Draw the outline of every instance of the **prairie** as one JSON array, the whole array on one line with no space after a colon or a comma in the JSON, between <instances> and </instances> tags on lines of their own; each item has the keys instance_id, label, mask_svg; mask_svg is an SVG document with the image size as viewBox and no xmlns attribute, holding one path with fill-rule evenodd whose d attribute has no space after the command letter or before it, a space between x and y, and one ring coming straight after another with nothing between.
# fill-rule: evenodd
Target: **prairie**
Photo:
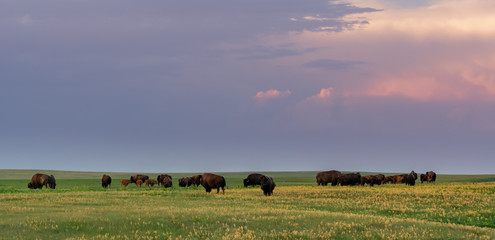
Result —
<instances>
[{"instance_id":1,"label":"prairie","mask_svg":"<svg viewBox=\"0 0 495 240\"><path fill-rule=\"evenodd\" d=\"M105 190L101 188L101 173L79 173L74 175L70 172L54 172L57 179L57 189L30 190L26 187L33 170L16 171L12 170L0 170L2 177L0 181L0 239L219 239L490 239L495 238L495 184L493 175L439 175L436 184L419 184L413 187L402 185L386 185L371 187L347 187L316 186L314 179L315 172L272 172L266 174L274 177L277 184L273 196L265 197L259 188L245 188L241 186L246 173L223 173L227 180L226 194L206 194L202 187L178 188L176 179L181 176L190 176L192 173L174 174L174 187L166 189L160 187L140 188L131 185L127 188L120 188L120 178L127 178L131 173L110 173L114 182L112 188ZM157 174L148 174L153 178Z\"/></svg>"}]
</instances>

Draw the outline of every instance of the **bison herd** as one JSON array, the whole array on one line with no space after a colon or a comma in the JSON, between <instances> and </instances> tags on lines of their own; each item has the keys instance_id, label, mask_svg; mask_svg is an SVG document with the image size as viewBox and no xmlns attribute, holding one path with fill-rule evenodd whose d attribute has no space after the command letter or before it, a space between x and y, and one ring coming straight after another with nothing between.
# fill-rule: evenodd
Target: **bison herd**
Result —
<instances>
[{"instance_id":1,"label":"bison herd","mask_svg":"<svg viewBox=\"0 0 495 240\"><path fill-rule=\"evenodd\" d=\"M379 185L387 183L396 184L404 184L414 186L415 182L418 177L416 172L412 171L408 174L404 174L388 176L381 174L361 176L360 172L354 173L344 173L334 170L317 173L316 178L317 184L325 186L329 184L329 183L333 186L339 185L343 186L350 185L359 185L363 186L366 184L370 186ZM425 182L435 182L436 178L436 173L432 171L429 171L425 174L421 174L420 177L421 183Z\"/></svg>"},{"instance_id":2,"label":"bison herd","mask_svg":"<svg viewBox=\"0 0 495 240\"><path fill-rule=\"evenodd\" d=\"M339 185L344 186L360 185L363 186L366 184L370 186L379 185L388 183L395 184L404 184L414 186L415 182L418 177L416 173L412 171L408 174L404 174L389 176L385 176L381 174L361 176L360 172L352 173L344 173L335 170L319 172L316 176L316 181L318 185L326 186L330 183L333 186ZM202 185L208 194L212 189L216 189L218 194L221 190L224 195L226 183L225 177L210 173L205 173L201 175L195 175L191 177L185 177L178 179L179 187L188 187L192 185L197 186ZM140 187L144 184L148 187L152 187L155 185L163 186L164 188L168 188L172 187L172 176L165 174L158 175L156 180L150 178L146 175L136 174L127 179L121 179L121 187L127 187L131 182ZM265 196L271 196L276 185L272 177L257 173L252 173L242 180L245 187L252 186L260 186ZM37 173L32 176L30 183L28 183L28 188L32 189L45 188L55 189L56 184L54 175L49 175ZM421 183L428 182L435 182L436 178L436 172L429 171L425 174L421 174L420 179ZM106 188L110 187L112 181L111 177L105 174L102 178L102 187Z\"/></svg>"}]
</instances>

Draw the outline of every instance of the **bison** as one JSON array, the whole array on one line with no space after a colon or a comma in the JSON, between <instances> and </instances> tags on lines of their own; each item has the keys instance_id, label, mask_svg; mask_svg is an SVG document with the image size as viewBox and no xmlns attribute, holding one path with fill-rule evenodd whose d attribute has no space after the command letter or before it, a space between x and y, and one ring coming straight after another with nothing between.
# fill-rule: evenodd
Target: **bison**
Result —
<instances>
[{"instance_id":1,"label":"bison","mask_svg":"<svg viewBox=\"0 0 495 240\"><path fill-rule=\"evenodd\" d=\"M427 181L428 183L433 182L437 181L436 180L436 173L432 171L427 171L429 172L426 172L427 177Z\"/></svg>"},{"instance_id":2,"label":"bison","mask_svg":"<svg viewBox=\"0 0 495 240\"><path fill-rule=\"evenodd\" d=\"M385 183L385 176L382 174L378 174L374 175L377 181L375 184L380 185Z\"/></svg>"},{"instance_id":3,"label":"bison","mask_svg":"<svg viewBox=\"0 0 495 240\"><path fill-rule=\"evenodd\" d=\"M361 180L361 176L359 172L355 173L352 173L342 174L338 177L338 181L337 181L341 186L352 185L356 185L360 184Z\"/></svg>"},{"instance_id":4,"label":"bison","mask_svg":"<svg viewBox=\"0 0 495 240\"><path fill-rule=\"evenodd\" d=\"M404 182L407 185L413 186L415 185L415 181L417 178L416 172L415 174L413 170L412 172L405 177Z\"/></svg>"},{"instance_id":5,"label":"bison","mask_svg":"<svg viewBox=\"0 0 495 240\"><path fill-rule=\"evenodd\" d=\"M141 187L141 186L143 182L141 179L139 179L136 181L136 185L137 187Z\"/></svg>"},{"instance_id":6,"label":"bison","mask_svg":"<svg viewBox=\"0 0 495 240\"><path fill-rule=\"evenodd\" d=\"M145 183L147 187L151 186L152 188L156 183L157 185L157 181L153 179L149 179L145 181Z\"/></svg>"},{"instance_id":7,"label":"bison","mask_svg":"<svg viewBox=\"0 0 495 240\"><path fill-rule=\"evenodd\" d=\"M191 177L192 180L194 185L197 187L198 186L201 184L202 175L195 175Z\"/></svg>"},{"instance_id":8,"label":"bison","mask_svg":"<svg viewBox=\"0 0 495 240\"><path fill-rule=\"evenodd\" d=\"M384 176L384 181L382 182L387 183L394 183L394 181L393 176L386 176L385 178Z\"/></svg>"},{"instance_id":9,"label":"bison","mask_svg":"<svg viewBox=\"0 0 495 240\"><path fill-rule=\"evenodd\" d=\"M243 182L245 187L252 186L261 185L261 179L266 176L256 173L252 173L254 174L249 174L246 179L243 179Z\"/></svg>"},{"instance_id":10,"label":"bison","mask_svg":"<svg viewBox=\"0 0 495 240\"><path fill-rule=\"evenodd\" d=\"M360 184L363 186L366 184L369 184L367 185L372 186L376 184L379 185L381 184L381 182L376 175L368 175L366 176L361 176Z\"/></svg>"},{"instance_id":11,"label":"bison","mask_svg":"<svg viewBox=\"0 0 495 240\"><path fill-rule=\"evenodd\" d=\"M173 183L172 182L172 177L166 174L163 174L163 177L161 179L161 185L165 188L167 188L172 187Z\"/></svg>"},{"instance_id":12,"label":"bison","mask_svg":"<svg viewBox=\"0 0 495 240\"><path fill-rule=\"evenodd\" d=\"M111 181L112 181L111 177L105 174L104 174L102 178L102 186L103 188L107 188L111 186Z\"/></svg>"},{"instance_id":13,"label":"bison","mask_svg":"<svg viewBox=\"0 0 495 240\"><path fill-rule=\"evenodd\" d=\"M420 179L421 183L423 183L428 181L428 176L425 174L420 174Z\"/></svg>"},{"instance_id":14,"label":"bison","mask_svg":"<svg viewBox=\"0 0 495 240\"><path fill-rule=\"evenodd\" d=\"M55 179L53 175L49 175L37 173L33 175L31 180L29 184L28 182L28 188L32 189L36 189L40 188L41 189L44 185L46 189L47 188L50 187L51 189L55 189L56 185L56 183Z\"/></svg>"},{"instance_id":15,"label":"bison","mask_svg":"<svg viewBox=\"0 0 495 240\"><path fill-rule=\"evenodd\" d=\"M213 188L217 188L217 195L219 192L221 187L224 195L225 191L226 182L224 177L210 173L204 173L200 181L201 184L205 189L207 193L210 193Z\"/></svg>"},{"instance_id":16,"label":"bison","mask_svg":"<svg viewBox=\"0 0 495 240\"><path fill-rule=\"evenodd\" d=\"M141 180L141 183L143 183L150 178L148 177L150 176L137 174L132 176L131 175L130 182L131 183L136 183L137 185L137 180Z\"/></svg>"},{"instance_id":17,"label":"bison","mask_svg":"<svg viewBox=\"0 0 495 240\"><path fill-rule=\"evenodd\" d=\"M130 182L130 180L128 179L122 179L121 182L121 187L127 187Z\"/></svg>"},{"instance_id":18,"label":"bison","mask_svg":"<svg viewBox=\"0 0 495 240\"><path fill-rule=\"evenodd\" d=\"M331 183L332 186L336 186L337 185L339 176L343 174L339 171L333 170L330 171L326 171L318 173L316 176L317 183L318 185L327 186L328 183Z\"/></svg>"},{"instance_id":19,"label":"bison","mask_svg":"<svg viewBox=\"0 0 495 240\"><path fill-rule=\"evenodd\" d=\"M272 177L265 176L263 175L260 180L261 189L263 190L265 196L271 196L276 185Z\"/></svg>"},{"instance_id":20,"label":"bison","mask_svg":"<svg viewBox=\"0 0 495 240\"><path fill-rule=\"evenodd\" d=\"M172 176L171 176L167 174L161 174L157 176L157 181L159 185L161 185L163 181L163 179L168 178L172 179Z\"/></svg>"},{"instance_id":21,"label":"bison","mask_svg":"<svg viewBox=\"0 0 495 240\"><path fill-rule=\"evenodd\" d=\"M188 187L192 185L193 184L193 180L189 177L184 177L178 180L179 186L180 187Z\"/></svg>"}]
</instances>

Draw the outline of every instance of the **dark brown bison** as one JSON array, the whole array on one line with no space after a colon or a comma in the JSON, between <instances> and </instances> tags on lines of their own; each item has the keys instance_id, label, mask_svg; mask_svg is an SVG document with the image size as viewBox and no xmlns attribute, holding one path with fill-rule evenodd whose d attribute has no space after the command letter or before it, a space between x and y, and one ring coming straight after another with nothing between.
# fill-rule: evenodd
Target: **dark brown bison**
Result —
<instances>
[{"instance_id":1,"label":"dark brown bison","mask_svg":"<svg viewBox=\"0 0 495 240\"><path fill-rule=\"evenodd\" d=\"M406 183L411 181L410 179L408 180L410 174L415 181L417 178L417 174L413 171L412 171L408 174L402 174L398 175L390 176L392 179L392 183L395 184L399 184Z\"/></svg>"},{"instance_id":2,"label":"dark brown bison","mask_svg":"<svg viewBox=\"0 0 495 240\"><path fill-rule=\"evenodd\" d=\"M427 171L429 172L426 172L427 177L427 181L428 183L433 182L437 181L436 180L436 173L432 171Z\"/></svg>"},{"instance_id":3,"label":"dark brown bison","mask_svg":"<svg viewBox=\"0 0 495 240\"><path fill-rule=\"evenodd\" d=\"M55 179L53 175L49 175L37 173L33 175L31 180L29 184L28 182L28 188L32 189L36 189L40 188L41 189L44 185L46 189L47 188L50 187L51 189L55 189L56 185L56 183Z\"/></svg>"},{"instance_id":4,"label":"dark brown bison","mask_svg":"<svg viewBox=\"0 0 495 240\"><path fill-rule=\"evenodd\" d=\"M143 183L150 178L148 177L150 176L137 174L132 176L131 175L130 182L131 183L136 183L137 185L137 180L141 180L142 184Z\"/></svg>"},{"instance_id":5,"label":"dark brown bison","mask_svg":"<svg viewBox=\"0 0 495 240\"><path fill-rule=\"evenodd\" d=\"M105 188L106 188L111 186L111 181L112 181L111 177L105 174L104 174L102 178L102 187Z\"/></svg>"},{"instance_id":6,"label":"dark brown bison","mask_svg":"<svg viewBox=\"0 0 495 240\"><path fill-rule=\"evenodd\" d=\"M413 186L415 185L415 181L417 178L416 172L415 174L413 170L412 172L405 177L404 182L407 185Z\"/></svg>"},{"instance_id":7,"label":"dark brown bison","mask_svg":"<svg viewBox=\"0 0 495 240\"><path fill-rule=\"evenodd\" d=\"M421 183L423 183L428 181L428 176L425 174L420 174L420 179Z\"/></svg>"},{"instance_id":8,"label":"dark brown bison","mask_svg":"<svg viewBox=\"0 0 495 240\"><path fill-rule=\"evenodd\" d=\"M145 182L145 183L147 187L151 186L152 188L156 183L157 185L157 181L153 179L147 179Z\"/></svg>"},{"instance_id":9,"label":"dark brown bison","mask_svg":"<svg viewBox=\"0 0 495 240\"><path fill-rule=\"evenodd\" d=\"M395 184L398 184L405 183L405 179L407 176L407 174L403 174L401 175L396 175L392 176L393 180L394 185Z\"/></svg>"},{"instance_id":10,"label":"dark brown bison","mask_svg":"<svg viewBox=\"0 0 495 240\"><path fill-rule=\"evenodd\" d=\"M338 184L342 185L340 186L353 185L359 185L361 181L361 176L359 172L355 173L353 173L341 174L338 178Z\"/></svg>"},{"instance_id":11,"label":"dark brown bison","mask_svg":"<svg viewBox=\"0 0 495 240\"><path fill-rule=\"evenodd\" d=\"M130 182L130 180L128 179L122 179L121 182L121 187L127 187Z\"/></svg>"},{"instance_id":12,"label":"dark brown bison","mask_svg":"<svg viewBox=\"0 0 495 240\"><path fill-rule=\"evenodd\" d=\"M363 187L365 184L369 184L367 185L372 186L376 184L379 185L381 184L381 181L374 175L369 175L365 176L361 176L361 180L360 183Z\"/></svg>"},{"instance_id":13,"label":"dark brown bison","mask_svg":"<svg viewBox=\"0 0 495 240\"><path fill-rule=\"evenodd\" d=\"M223 193L224 195L225 191L226 182L224 177L210 173L204 173L202 176L201 180L201 184L205 189L207 193L210 193L213 188L217 188L217 195L219 192L221 187Z\"/></svg>"},{"instance_id":14,"label":"dark brown bison","mask_svg":"<svg viewBox=\"0 0 495 240\"><path fill-rule=\"evenodd\" d=\"M165 174L163 174L163 177L161 179L161 185L165 188L167 188L172 187L173 183L172 182L172 176Z\"/></svg>"},{"instance_id":15,"label":"dark brown bison","mask_svg":"<svg viewBox=\"0 0 495 240\"><path fill-rule=\"evenodd\" d=\"M256 173L252 173L254 174L249 174L246 179L243 179L243 182L245 187L252 186L261 185L261 180L264 175Z\"/></svg>"},{"instance_id":16,"label":"dark brown bison","mask_svg":"<svg viewBox=\"0 0 495 240\"><path fill-rule=\"evenodd\" d=\"M385 177L383 182L386 183L393 183L394 181L393 176L387 176Z\"/></svg>"},{"instance_id":17,"label":"dark brown bison","mask_svg":"<svg viewBox=\"0 0 495 240\"><path fill-rule=\"evenodd\" d=\"M263 175L260 180L260 184L261 188L263 191L265 196L271 196L276 185L272 177L265 176Z\"/></svg>"},{"instance_id":18,"label":"dark brown bison","mask_svg":"<svg viewBox=\"0 0 495 240\"><path fill-rule=\"evenodd\" d=\"M192 185L193 184L193 180L189 177L184 177L178 180L179 186L180 187L188 187Z\"/></svg>"},{"instance_id":19,"label":"dark brown bison","mask_svg":"<svg viewBox=\"0 0 495 240\"><path fill-rule=\"evenodd\" d=\"M161 185L163 181L163 179L168 178L172 179L172 176L171 176L167 174L161 174L157 176L157 181L159 185Z\"/></svg>"},{"instance_id":20,"label":"dark brown bison","mask_svg":"<svg viewBox=\"0 0 495 240\"><path fill-rule=\"evenodd\" d=\"M382 174L378 174L374 175L377 181L375 184L380 185L385 183L385 176Z\"/></svg>"},{"instance_id":21,"label":"dark brown bison","mask_svg":"<svg viewBox=\"0 0 495 240\"><path fill-rule=\"evenodd\" d=\"M327 186L329 182L332 186L336 186L337 185L339 176L343 174L339 171L334 170L330 170L330 171L319 172L316 176L317 184L320 185Z\"/></svg>"},{"instance_id":22,"label":"dark brown bison","mask_svg":"<svg viewBox=\"0 0 495 240\"><path fill-rule=\"evenodd\" d=\"M195 175L191 177L192 180L194 185L197 187L198 186L201 184L202 175Z\"/></svg>"}]
</instances>

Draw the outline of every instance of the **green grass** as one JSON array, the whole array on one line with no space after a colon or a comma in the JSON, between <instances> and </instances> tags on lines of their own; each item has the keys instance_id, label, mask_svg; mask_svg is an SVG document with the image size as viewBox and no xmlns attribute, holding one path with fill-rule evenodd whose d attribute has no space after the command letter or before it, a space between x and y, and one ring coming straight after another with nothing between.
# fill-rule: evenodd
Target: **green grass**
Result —
<instances>
[{"instance_id":1,"label":"green grass","mask_svg":"<svg viewBox=\"0 0 495 240\"><path fill-rule=\"evenodd\" d=\"M101 188L101 173L53 172L57 179L57 189L30 190L26 188L30 177L35 172L51 173L49 171L15 170L0 170L4 178L0 182L0 239L225 239L490 239L495 238L495 190L494 175L439 175L437 184L418 184L413 187L402 185L387 185L372 187L330 187L316 186L314 178L316 172L271 172L266 174L274 177L277 186L272 197L264 197L260 188L245 188L241 186L246 173L221 173L226 177L227 185L226 195L206 194L202 187L178 188L176 178L194 174L174 174L174 187L167 189L158 187L148 188L131 185L127 188L120 188L120 179L133 174L127 173L111 173L114 183L111 189L105 190ZM148 174L154 178L158 174Z\"/></svg>"}]
</instances>

